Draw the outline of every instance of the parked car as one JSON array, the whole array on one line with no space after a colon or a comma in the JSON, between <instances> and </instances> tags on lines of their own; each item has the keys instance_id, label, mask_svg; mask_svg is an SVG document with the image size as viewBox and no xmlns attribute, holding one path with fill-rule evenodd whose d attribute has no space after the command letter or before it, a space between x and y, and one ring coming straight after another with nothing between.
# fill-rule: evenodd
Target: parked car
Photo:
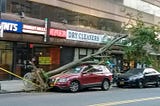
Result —
<instances>
[{"instance_id":1,"label":"parked car","mask_svg":"<svg viewBox=\"0 0 160 106\"><path fill-rule=\"evenodd\" d=\"M148 85L156 85L154 86L159 87L160 83L160 73L154 69L152 68L143 68L141 69L137 68L133 68L135 69L130 69L130 70L118 76L117 80L116 82L118 87L128 86L132 86L130 87L135 86L141 88L142 88Z\"/></svg>"},{"instance_id":2,"label":"parked car","mask_svg":"<svg viewBox=\"0 0 160 106\"><path fill-rule=\"evenodd\" d=\"M112 73L108 70L106 66L102 65L82 65L75 67L68 70L62 73L51 77L48 83L51 88L57 88L61 90L68 90L72 92L76 92L80 90L80 89L94 87L101 87L102 90L108 90L110 87L112 79Z\"/></svg>"}]
</instances>

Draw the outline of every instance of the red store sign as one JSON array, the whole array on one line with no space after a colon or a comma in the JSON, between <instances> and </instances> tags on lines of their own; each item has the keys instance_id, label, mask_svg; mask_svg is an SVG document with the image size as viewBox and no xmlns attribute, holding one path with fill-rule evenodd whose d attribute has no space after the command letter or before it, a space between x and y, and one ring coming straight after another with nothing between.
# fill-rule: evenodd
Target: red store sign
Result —
<instances>
[{"instance_id":1,"label":"red store sign","mask_svg":"<svg viewBox=\"0 0 160 106\"><path fill-rule=\"evenodd\" d=\"M51 28L49 30L49 35L55 37L59 37L66 38L66 30L63 30Z\"/></svg>"}]
</instances>

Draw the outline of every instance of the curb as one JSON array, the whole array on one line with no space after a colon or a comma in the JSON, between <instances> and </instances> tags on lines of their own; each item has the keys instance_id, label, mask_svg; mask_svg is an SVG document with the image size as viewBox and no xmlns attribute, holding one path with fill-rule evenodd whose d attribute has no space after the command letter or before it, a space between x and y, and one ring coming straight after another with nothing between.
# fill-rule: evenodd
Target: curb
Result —
<instances>
[{"instance_id":1,"label":"curb","mask_svg":"<svg viewBox=\"0 0 160 106\"><path fill-rule=\"evenodd\" d=\"M0 94L15 93L27 92L31 92L36 90L22 90L16 91L12 91L0 90Z\"/></svg>"},{"instance_id":2,"label":"curb","mask_svg":"<svg viewBox=\"0 0 160 106\"><path fill-rule=\"evenodd\" d=\"M15 91L10 91L2 90L1 89L0 94L12 93L16 93L25 92L25 90Z\"/></svg>"}]
</instances>

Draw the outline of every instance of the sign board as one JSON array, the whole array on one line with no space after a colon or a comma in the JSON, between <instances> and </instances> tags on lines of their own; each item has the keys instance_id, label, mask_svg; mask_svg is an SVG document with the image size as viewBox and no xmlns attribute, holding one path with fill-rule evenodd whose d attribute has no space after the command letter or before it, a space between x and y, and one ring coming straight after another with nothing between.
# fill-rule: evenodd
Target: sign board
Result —
<instances>
[{"instance_id":1,"label":"sign board","mask_svg":"<svg viewBox=\"0 0 160 106\"><path fill-rule=\"evenodd\" d=\"M51 63L51 57L39 57L39 64L42 65L50 65Z\"/></svg>"},{"instance_id":2,"label":"sign board","mask_svg":"<svg viewBox=\"0 0 160 106\"><path fill-rule=\"evenodd\" d=\"M7 32L12 32L21 33L22 31L22 24L23 26L22 22L13 21L9 20L0 20L1 26L3 26L3 30Z\"/></svg>"},{"instance_id":3,"label":"sign board","mask_svg":"<svg viewBox=\"0 0 160 106\"><path fill-rule=\"evenodd\" d=\"M67 30L67 34L66 39L74 40L88 42L97 43L101 43L104 36L104 35L95 34L91 33L79 32L77 31Z\"/></svg>"},{"instance_id":4,"label":"sign board","mask_svg":"<svg viewBox=\"0 0 160 106\"><path fill-rule=\"evenodd\" d=\"M25 33L38 34L44 35L46 32L46 31L45 27L34 26L32 25L23 24L23 28L22 32Z\"/></svg>"},{"instance_id":5,"label":"sign board","mask_svg":"<svg viewBox=\"0 0 160 106\"><path fill-rule=\"evenodd\" d=\"M3 37L3 24L2 26L0 22L0 37Z\"/></svg>"},{"instance_id":6,"label":"sign board","mask_svg":"<svg viewBox=\"0 0 160 106\"><path fill-rule=\"evenodd\" d=\"M49 30L49 35L55 37L67 38L66 37L66 30L63 30L51 28Z\"/></svg>"}]
</instances>

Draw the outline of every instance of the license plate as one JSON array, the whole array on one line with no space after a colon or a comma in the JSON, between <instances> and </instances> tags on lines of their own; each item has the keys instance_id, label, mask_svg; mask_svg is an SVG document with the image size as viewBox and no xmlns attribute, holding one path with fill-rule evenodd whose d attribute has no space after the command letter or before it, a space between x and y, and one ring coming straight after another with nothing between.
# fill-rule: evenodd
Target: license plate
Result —
<instances>
[{"instance_id":1,"label":"license plate","mask_svg":"<svg viewBox=\"0 0 160 106\"><path fill-rule=\"evenodd\" d=\"M54 83L51 83L50 86L53 87L54 85Z\"/></svg>"},{"instance_id":2,"label":"license plate","mask_svg":"<svg viewBox=\"0 0 160 106\"><path fill-rule=\"evenodd\" d=\"M122 81L121 80L120 85L124 85L124 82Z\"/></svg>"}]
</instances>

